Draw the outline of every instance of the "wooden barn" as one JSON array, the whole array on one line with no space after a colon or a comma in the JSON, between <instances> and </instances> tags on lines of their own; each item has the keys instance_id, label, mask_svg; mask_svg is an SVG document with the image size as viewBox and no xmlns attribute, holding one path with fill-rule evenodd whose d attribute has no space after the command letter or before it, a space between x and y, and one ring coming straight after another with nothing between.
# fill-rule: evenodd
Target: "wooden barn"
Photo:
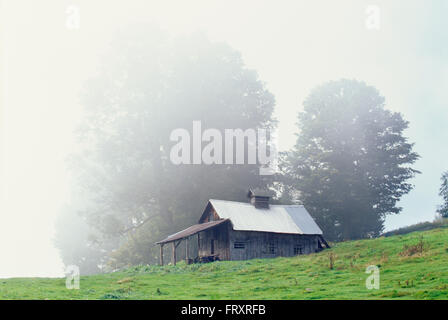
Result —
<instances>
[{"instance_id":1,"label":"wooden barn","mask_svg":"<svg viewBox=\"0 0 448 320\"><path fill-rule=\"evenodd\" d=\"M248 194L249 202L245 203L210 199L197 224L174 234L159 242L160 248L160 262L163 266L163 246L171 243L172 261L176 265L176 249L184 239L185 243L185 256L187 263L194 261L205 262L219 260L244 260L256 258L270 258L280 256L292 256L317 252L329 246L323 237L321 230L307 211L302 205L269 205L269 196L257 193L249 190ZM190 246L188 240L197 241L197 254L195 259L190 259L189 250Z\"/></svg>"}]
</instances>

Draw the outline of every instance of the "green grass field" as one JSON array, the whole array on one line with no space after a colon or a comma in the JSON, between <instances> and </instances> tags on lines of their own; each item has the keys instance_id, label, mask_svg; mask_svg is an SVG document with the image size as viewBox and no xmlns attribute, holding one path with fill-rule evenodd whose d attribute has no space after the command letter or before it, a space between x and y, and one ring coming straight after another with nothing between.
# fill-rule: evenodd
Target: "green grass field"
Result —
<instances>
[{"instance_id":1,"label":"green grass field","mask_svg":"<svg viewBox=\"0 0 448 320\"><path fill-rule=\"evenodd\" d=\"M377 239L344 242L336 244L333 248L316 254L287 258L266 259L186 265L182 262L175 266L137 266L119 272L81 277L79 290L66 290L64 278L24 278L0 279L0 299L448 299L448 230L447 226L433 230ZM366 267L370 265L377 265L380 269L380 289L366 289ZM330 255L334 261L333 269L330 268Z\"/></svg>"}]
</instances>

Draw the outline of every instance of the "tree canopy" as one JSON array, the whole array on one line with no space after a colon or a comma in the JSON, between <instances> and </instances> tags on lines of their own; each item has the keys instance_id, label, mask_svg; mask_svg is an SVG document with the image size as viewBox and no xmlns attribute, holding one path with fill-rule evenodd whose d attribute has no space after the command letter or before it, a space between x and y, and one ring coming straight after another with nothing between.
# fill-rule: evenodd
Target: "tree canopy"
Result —
<instances>
[{"instance_id":1,"label":"tree canopy","mask_svg":"<svg viewBox=\"0 0 448 320\"><path fill-rule=\"evenodd\" d=\"M304 110L299 114L298 121L299 131L297 141L293 149L285 155L282 163L284 196L293 199L299 199L317 220L327 238L334 240L350 239L379 235L383 228L384 219L387 214L397 214L403 209L396 205L400 198L412 189L412 185L408 182L418 171L410 167L419 157L413 150L413 146L402 133L409 125L400 114L385 109L385 100L375 88L357 80L342 80L329 82L314 89L304 102Z\"/></svg>"}]
</instances>

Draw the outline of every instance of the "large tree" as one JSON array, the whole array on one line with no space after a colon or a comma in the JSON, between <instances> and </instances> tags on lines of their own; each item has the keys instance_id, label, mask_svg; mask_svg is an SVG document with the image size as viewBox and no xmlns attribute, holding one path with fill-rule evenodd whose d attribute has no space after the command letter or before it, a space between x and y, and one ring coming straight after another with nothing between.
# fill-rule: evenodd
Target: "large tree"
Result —
<instances>
[{"instance_id":1,"label":"large tree","mask_svg":"<svg viewBox=\"0 0 448 320\"><path fill-rule=\"evenodd\" d=\"M418 171L410 167L419 157L413 150L413 146L402 133L409 125L400 114L385 109L385 100L374 87L358 81L345 79L326 83L314 89L304 102L304 110L299 114L298 121L299 131L297 141L292 151L285 156L282 166L285 176L284 182L285 196L291 199L299 199L317 220L327 237L332 240L350 239L379 235L383 229L384 218L388 214L397 214L403 209L396 205L401 197L413 188L407 181L415 175Z\"/></svg>"},{"instance_id":2,"label":"large tree","mask_svg":"<svg viewBox=\"0 0 448 320\"><path fill-rule=\"evenodd\" d=\"M439 194L443 199L443 204L438 208L437 212L443 217L448 218L448 171L443 173L441 179L442 183L440 189Z\"/></svg>"},{"instance_id":3,"label":"large tree","mask_svg":"<svg viewBox=\"0 0 448 320\"><path fill-rule=\"evenodd\" d=\"M170 161L170 150L176 143L169 139L174 129L183 128L192 133L192 122L199 119L203 129L214 128L224 133L224 129L272 128L275 124L272 115L275 99L259 79L257 73L245 67L239 53L223 43L212 43L200 34L191 36L174 38L153 27L140 26L117 37L110 55L106 55L97 77L88 84L82 101L86 108L87 117L79 131L85 145L85 152L75 158L74 163L81 181L95 200L85 214L90 224L98 229L106 243L119 238L120 245L111 254L113 267L132 264L155 262L157 251L153 248L154 242L171 233L196 222L209 198L243 200L248 186L263 188L267 187L267 180L258 174L259 165L177 165Z\"/></svg>"}]
</instances>

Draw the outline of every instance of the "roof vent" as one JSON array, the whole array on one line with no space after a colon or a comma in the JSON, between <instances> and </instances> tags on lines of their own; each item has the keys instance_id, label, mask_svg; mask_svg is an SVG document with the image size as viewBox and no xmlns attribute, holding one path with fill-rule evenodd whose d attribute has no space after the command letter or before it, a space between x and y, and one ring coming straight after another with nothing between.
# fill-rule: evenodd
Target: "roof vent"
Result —
<instances>
[{"instance_id":1,"label":"roof vent","mask_svg":"<svg viewBox=\"0 0 448 320\"><path fill-rule=\"evenodd\" d=\"M270 196L265 192L261 190L255 190L249 189L247 197L250 199L250 203L256 207L254 208L263 209L268 209L269 207L269 202Z\"/></svg>"}]
</instances>

